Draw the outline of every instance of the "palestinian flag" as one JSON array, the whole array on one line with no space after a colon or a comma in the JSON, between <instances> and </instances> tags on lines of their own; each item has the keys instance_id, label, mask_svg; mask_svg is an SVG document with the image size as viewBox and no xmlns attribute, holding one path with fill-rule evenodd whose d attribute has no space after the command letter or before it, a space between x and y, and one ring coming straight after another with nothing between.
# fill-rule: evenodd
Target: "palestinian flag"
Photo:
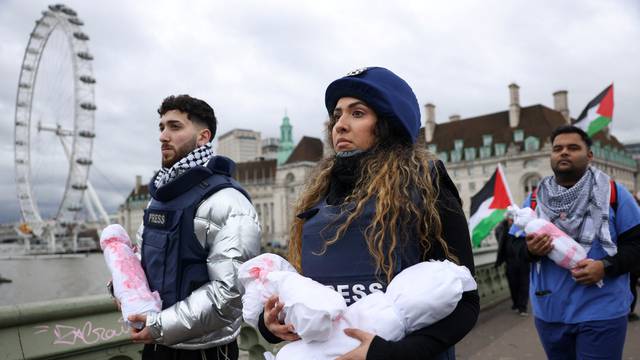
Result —
<instances>
[{"instance_id":1,"label":"palestinian flag","mask_svg":"<svg viewBox=\"0 0 640 360\"><path fill-rule=\"evenodd\" d=\"M612 119L614 103L614 88L613 83L592 100L588 104L577 119L573 123L573 125L582 128L590 137L592 136L606 127L611 123Z\"/></svg>"},{"instance_id":2,"label":"palestinian flag","mask_svg":"<svg viewBox=\"0 0 640 360\"><path fill-rule=\"evenodd\" d=\"M471 204L469 224L471 235L472 243L474 247L479 247L481 243L504 218L508 207L514 203L507 184L501 165L499 165L488 182L484 185L482 189L471 198Z\"/></svg>"}]
</instances>

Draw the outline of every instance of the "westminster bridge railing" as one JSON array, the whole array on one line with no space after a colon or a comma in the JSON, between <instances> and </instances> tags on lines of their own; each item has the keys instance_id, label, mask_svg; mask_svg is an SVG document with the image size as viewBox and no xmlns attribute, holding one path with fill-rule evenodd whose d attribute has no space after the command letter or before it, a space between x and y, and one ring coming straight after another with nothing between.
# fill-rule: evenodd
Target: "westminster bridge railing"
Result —
<instances>
[{"instance_id":1,"label":"westminster bridge railing","mask_svg":"<svg viewBox=\"0 0 640 360\"><path fill-rule=\"evenodd\" d=\"M121 316L108 296L98 295L0 307L0 360L27 359L119 360L140 359L141 345L131 343L126 326L124 326ZM493 266L496 251L495 247L478 249L473 253L476 264L476 279L478 283L481 302L481 309L489 307L509 297L504 270ZM262 353L273 348L252 328L246 325L241 330L239 341L242 357L250 359L263 359Z\"/></svg>"}]
</instances>

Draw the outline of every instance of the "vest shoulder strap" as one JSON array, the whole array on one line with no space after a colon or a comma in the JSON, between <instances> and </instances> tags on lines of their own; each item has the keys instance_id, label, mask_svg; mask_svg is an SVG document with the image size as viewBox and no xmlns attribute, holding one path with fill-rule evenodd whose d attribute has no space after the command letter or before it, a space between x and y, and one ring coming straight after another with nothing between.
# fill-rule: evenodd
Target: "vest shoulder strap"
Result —
<instances>
[{"instance_id":1,"label":"vest shoulder strap","mask_svg":"<svg viewBox=\"0 0 640 360\"><path fill-rule=\"evenodd\" d=\"M223 189L231 187L237 190L251 202L251 197L243 187L233 177L236 167L236 165L234 161L226 157L218 155L212 158L207 165L209 169L213 171L213 175L207 179L201 182L200 186L206 189L205 190L202 199L204 200L214 193Z\"/></svg>"},{"instance_id":2,"label":"vest shoulder strap","mask_svg":"<svg viewBox=\"0 0 640 360\"><path fill-rule=\"evenodd\" d=\"M229 176L224 175L220 174L215 174L207 179L202 181L198 186L201 193L200 196L200 200L196 204L196 209L206 200L212 195L217 192L226 188L232 188L238 191L246 198L251 202L252 202L250 195L246 191L238 182Z\"/></svg>"},{"instance_id":3,"label":"vest shoulder strap","mask_svg":"<svg viewBox=\"0 0 640 360\"><path fill-rule=\"evenodd\" d=\"M537 205L537 188L534 188L531 193L530 204L530 208L533 210L535 210Z\"/></svg>"},{"instance_id":4,"label":"vest shoulder strap","mask_svg":"<svg viewBox=\"0 0 640 360\"><path fill-rule=\"evenodd\" d=\"M616 183L615 181L611 179L610 182L610 187L611 189L610 194L610 198L609 203L611 208L613 209L614 213L617 211L617 204L618 206L617 199L617 188Z\"/></svg>"}]
</instances>

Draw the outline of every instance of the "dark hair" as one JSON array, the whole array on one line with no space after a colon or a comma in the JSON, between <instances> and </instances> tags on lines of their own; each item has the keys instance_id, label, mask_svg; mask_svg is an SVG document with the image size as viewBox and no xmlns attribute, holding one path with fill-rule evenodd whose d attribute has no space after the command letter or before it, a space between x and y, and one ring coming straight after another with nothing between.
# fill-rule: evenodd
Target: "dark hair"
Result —
<instances>
[{"instance_id":1,"label":"dark hair","mask_svg":"<svg viewBox=\"0 0 640 360\"><path fill-rule=\"evenodd\" d=\"M398 120L390 120L386 118L379 118L375 126L374 130L377 142L376 147L380 149L388 149L395 145L400 145L408 147L413 147L412 139L402 129L397 126L394 126L393 122Z\"/></svg>"},{"instance_id":2,"label":"dark hair","mask_svg":"<svg viewBox=\"0 0 640 360\"><path fill-rule=\"evenodd\" d=\"M587 146L588 149L591 149L592 144L592 140L586 132L579 128L575 126L571 125L563 125L556 128L552 133L550 137L550 140L552 144L556 137L561 134L570 134L572 133L579 134L583 141Z\"/></svg>"},{"instance_id":3,"label":"dark hair","mask_svg":"<svg viewBox=\"0 0 640 360\"><path fill-rule=\"evenodd\" d=\"M215 136L217 127L217 121L212 107L202 100L201 100L185 94L176 96L172 95L165 98L157 111L160 116L162 116L169 111L176 110L187 114L187 118L193 122L206 126L211 132L211 137L209 141L213 140Z\"/></svg>"}]
</instances>

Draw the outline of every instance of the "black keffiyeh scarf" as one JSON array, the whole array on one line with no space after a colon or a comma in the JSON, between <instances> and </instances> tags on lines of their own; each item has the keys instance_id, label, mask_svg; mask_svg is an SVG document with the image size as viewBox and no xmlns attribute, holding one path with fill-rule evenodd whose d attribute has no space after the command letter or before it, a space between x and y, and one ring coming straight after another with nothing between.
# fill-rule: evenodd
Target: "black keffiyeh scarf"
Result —
<instances>
[{"instance_id":1,"label":"black keffiyeh scarf","mask_svg":"<svg viewBox=\"0 0 640 360\"><path fill-rule=\"evenodd\" d=\"M213 155L212 146L211 142L196 148L169 168L161 168L156 177L154 183L157 189L170 182L177 177L188 170L199 165L204 165Z\"/></svg>"}]
</instances>

